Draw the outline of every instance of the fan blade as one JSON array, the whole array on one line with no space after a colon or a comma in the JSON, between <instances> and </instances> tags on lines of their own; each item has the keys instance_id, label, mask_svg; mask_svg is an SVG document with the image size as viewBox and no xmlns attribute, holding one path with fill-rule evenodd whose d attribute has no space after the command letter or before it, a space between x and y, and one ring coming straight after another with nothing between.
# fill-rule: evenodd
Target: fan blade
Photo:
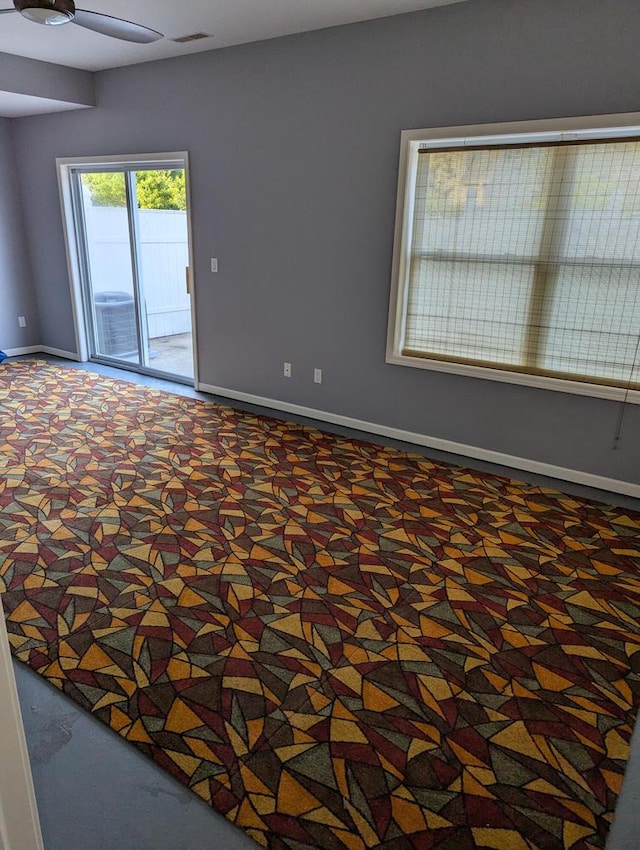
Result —
<instances>
[{"instance_id":1,"label":"fan blade","mask_svg":"<svg viewBox=\"0 0 640 850\"><path fill-rule=\"evenodd\" d=\"M161 33L141 25L104 14L84 10L76 9L73 23L85 28L104 35L135 43L151 43L163 38Z\"/></svg>"}]
</instances>

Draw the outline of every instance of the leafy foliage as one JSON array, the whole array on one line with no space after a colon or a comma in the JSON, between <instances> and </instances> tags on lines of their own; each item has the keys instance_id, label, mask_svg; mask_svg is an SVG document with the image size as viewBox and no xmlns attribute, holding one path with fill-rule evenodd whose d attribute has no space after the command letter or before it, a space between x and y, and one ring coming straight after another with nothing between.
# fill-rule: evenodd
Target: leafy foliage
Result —
<instances>
[{"instance_id":1,"label":"leafy foliage","mask_svg":"<svg viewBox=\"0 0 640 850\"><path fill-rule=\"evenodd\" d=\"M136 186L139 209L172 210L186 210L186 189L184 168L174 170L160 170L140 171L136 173ZM125 175L117 172L83 174L83 184L90 193L93 206L122 207L126 206Z\"/></svg>"}]
</instances>

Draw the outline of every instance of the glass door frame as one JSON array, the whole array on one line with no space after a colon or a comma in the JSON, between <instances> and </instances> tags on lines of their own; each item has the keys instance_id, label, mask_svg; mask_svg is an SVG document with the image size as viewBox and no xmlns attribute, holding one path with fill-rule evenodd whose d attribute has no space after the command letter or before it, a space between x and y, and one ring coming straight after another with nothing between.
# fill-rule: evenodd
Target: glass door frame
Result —
<instances>
[{"instance_id":1,"label":"glass door frame","mask_svg":"<svg viewBox=\"0 0 640 850\"><path fill-rule=\"evenodd\" d=\"M188 151L146 155L70 158L56 159L67 258L78 360L85 363L90 360L192 385L197 389L199 385L196 319L196 297L193 272L193 239L192 235L189 157ZM164 170L184 168L185 178L189 265L186 270L187 287L191 297L191 322L193 350L194 379L155 370L148 365L148 349L141 297L139 242L137 235L139 231L135 173L144 170ZM108 172L124 173L126 190L138 348L140 365L119 360L103 355L92 356L91 351L96 348L93 338L95 323L94 306L90 296L90 268L87 249L83 207L77 187L83 173Z\"/></svg>"}]
</instances>

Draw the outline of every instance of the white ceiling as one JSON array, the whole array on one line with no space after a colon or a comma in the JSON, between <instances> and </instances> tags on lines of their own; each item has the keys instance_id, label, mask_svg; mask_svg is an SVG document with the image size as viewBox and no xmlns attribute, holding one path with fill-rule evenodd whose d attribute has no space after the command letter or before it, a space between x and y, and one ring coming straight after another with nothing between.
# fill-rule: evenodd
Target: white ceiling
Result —
<instances>
[{"instance_id":1,"label":"white ceiling","mask_svg":"<svg viewBox=\"0 0 640 850\"><path fill-rule=\"evenodd\" d=\"M460 0L79 0L77 7L124 18L160 31L167 37L163 40L149 45L135 45L97 34L73 24L55 27L46 27L29 22L17 14L0 16L0 52L51 62L70 67L93 71L167 58L343 24L389 16L464 1ZM211 38L185 45L177 45L169 39L197 32L209 33ZM0 8L11 8L13 0L0 0Z\"/></svg>"}]
</instances>

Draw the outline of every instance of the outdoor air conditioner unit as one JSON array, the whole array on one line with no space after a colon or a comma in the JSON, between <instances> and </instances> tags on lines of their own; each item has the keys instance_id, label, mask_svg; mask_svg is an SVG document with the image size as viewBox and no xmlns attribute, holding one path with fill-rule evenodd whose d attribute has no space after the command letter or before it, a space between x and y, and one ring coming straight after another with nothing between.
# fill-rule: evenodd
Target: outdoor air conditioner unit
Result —
<instances>
[{"instance_id":1,"label":"outdoor air conditioner unit","mask_svg":"<svg viewBox=\"0 0 640 850\"><path fill-rule=\"evenodd\" d=\"M138 353L138 345L135 304L133 296L124 292L108 291L95 294L94 299L97 340L97 353L111 357L129 357Z\"/></svg>"}]
</instances>

